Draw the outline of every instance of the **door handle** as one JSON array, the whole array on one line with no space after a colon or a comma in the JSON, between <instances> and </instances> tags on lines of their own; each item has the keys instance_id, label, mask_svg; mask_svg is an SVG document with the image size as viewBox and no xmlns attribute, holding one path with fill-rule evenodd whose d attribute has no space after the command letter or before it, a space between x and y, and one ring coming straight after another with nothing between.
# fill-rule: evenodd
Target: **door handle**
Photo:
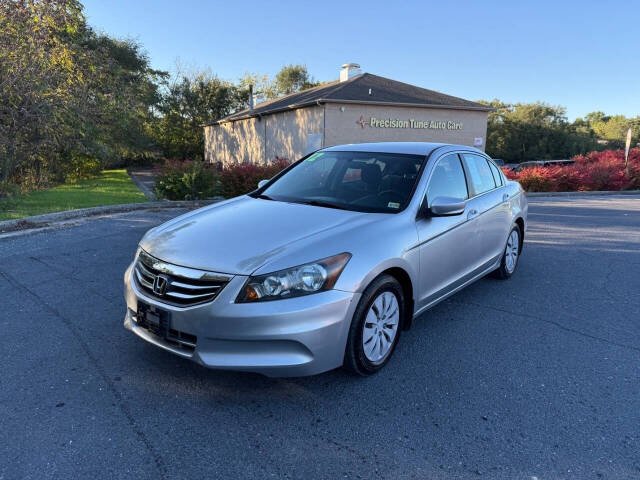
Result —
<instances>
[{"instance_id":1,"label":"door handle","mask_svg":"<svg viewBox=\"0 0 640 480\"><path fill-rule=\"evenodd\" d=\"M508 193L504 193L502 198L503 202L508 200L509 199L509 195Z\"/></svg>"},{"instance_id":2,"label":"door handle","mask_svg":"<svg viewBox=\"0 0 640 480\"><path fill-rule=\"evenodd\" d=\"M467 219L470 219L477 215L478 211L475 209L471 209L468 213Z\"/></svg>"}]
</instances>

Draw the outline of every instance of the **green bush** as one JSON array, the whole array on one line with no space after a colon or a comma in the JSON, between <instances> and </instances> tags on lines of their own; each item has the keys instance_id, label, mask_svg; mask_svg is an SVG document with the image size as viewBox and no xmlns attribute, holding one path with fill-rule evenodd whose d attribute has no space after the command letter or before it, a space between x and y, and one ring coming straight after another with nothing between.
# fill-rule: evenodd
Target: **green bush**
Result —
<instances>
[{"instance_id":1,"label":"green bush","mask_svg":"<svg viewBox=\"0 0 640 480\"><path fill-rule=\"evenodd\" d=\"M254 164L244 163L230 165L222 168L200 161L193 161L167 160L160 166L155 178L154 190L157 196L171 200L185 200L204 199L219 195L228 198L243 195L257 188L258 182L263 179L269 179L285 168L290 164L290 160L277 158L272 162L265 164Z\"/></svg>"},{"instance_id":2,"label":"green bush","mask_svg":"<svg viewBox=\"0 0 640 480\"><path fill-rule=\"evenodd\" d=\"M4 181L0 181L0 199L9 197L9 198L19 194L20 192L20 186L14 183L12 183L7 180L2 180Z\"/></svg>"},{"instance_id":3,"label":"green bush","mask_svg":"<svg viewBox=\"0 0 640 480\"><path fill-rule=\"evenodd\" d=\"M216 195L218 188L218 177L216 169L209 164L199 161L173 161L166 161L160 168L158 173L155 177L154 191L157 196L171 200L192 200L209 198Z\"/></svg>"}]
</instances>

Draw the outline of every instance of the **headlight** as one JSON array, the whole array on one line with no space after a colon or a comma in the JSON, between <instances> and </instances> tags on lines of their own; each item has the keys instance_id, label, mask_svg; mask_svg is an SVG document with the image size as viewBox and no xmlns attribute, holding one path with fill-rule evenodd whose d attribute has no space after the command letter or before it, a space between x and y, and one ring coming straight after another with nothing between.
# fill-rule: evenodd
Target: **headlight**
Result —
<instances>
[{"instance_id":1,"label":"headlight","mask_svg":"<svg viewBox=\"0 0 640 480\"><path fill-rule=\"evenodd\" d=\"M274 300L288 298L310 294L331 289L351 257L350 253L342 253L337 255L306 264L267 274L250 277L235 301L241 303Z\"/></svg>"}]
</instances>

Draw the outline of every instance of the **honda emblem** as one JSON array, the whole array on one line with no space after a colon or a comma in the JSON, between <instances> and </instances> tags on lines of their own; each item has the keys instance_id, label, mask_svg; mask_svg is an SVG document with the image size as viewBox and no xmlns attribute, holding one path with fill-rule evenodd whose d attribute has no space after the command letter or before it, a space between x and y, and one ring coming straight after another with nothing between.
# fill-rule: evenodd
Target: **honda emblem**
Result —
<instances>
[{"instance_id":1,"label":"honda emblem","mask_svg":"<svg viewBox=\"0 0 640 480\"><path fill-rule=\"evenodd\" d=\"M159 296L163 296L166 292L167 287L168 283L168 278L163 275L159 275L155 277L153 284L153 292Z\"/></svg>"}]
</instances>

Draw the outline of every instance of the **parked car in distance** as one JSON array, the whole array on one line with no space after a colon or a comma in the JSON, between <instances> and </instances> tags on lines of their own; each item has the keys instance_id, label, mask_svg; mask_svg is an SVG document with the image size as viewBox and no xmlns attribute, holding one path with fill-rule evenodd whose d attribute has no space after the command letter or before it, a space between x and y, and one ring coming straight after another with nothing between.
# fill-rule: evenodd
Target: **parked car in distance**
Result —
<instances>
[{"instance_id":1,"label":"parked car in distance","mask_svg":"<svg viewBox=\"0 0 640 480\"><path fill-rule=\"evenodd\" d=\"M271 376L295 376L315 374L342 366L362 376L375 373L388 363L403 331L408 330L416 316L488 273L506 280L516 271L527 226L527 200L519 184L508 180L484 152L467 146L425 143L373 143L329 147L308 155L259 186L254 192L190 212L146 232L124 277L127 309L124 326L152 344L210 368L257 372Z\"/></svg>"},{"instance_id":2,"label":"parked car in distance","mask_svg":"<svg viewBox=\"0 0 640 480\"><path fill-rule=\"evenodd\" d=\"M529 161L523 162L517 165L514 169L516 172L526 168L530 168L540 166L540 167L559 166L569 165L574 163L574 160L568 159L561 160L547 160Z\"/></svg>"},{"instance_id":3,"label":"parked car in distance","mask_svg":"<svg viewBox=\"0 0 640 480\"><path fill-rule=\"evenodd\" d=\"M504 160L500 159L496 159L494 158L492 159L495 164L500 167L504 166L505 164Z\"/></svg>"}]
</instances>

